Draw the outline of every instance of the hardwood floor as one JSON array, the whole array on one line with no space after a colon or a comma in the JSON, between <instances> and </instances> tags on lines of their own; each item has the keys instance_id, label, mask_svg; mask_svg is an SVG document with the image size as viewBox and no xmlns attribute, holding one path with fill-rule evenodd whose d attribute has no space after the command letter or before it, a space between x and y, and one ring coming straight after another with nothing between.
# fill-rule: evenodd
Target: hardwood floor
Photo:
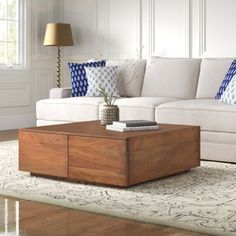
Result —
<instances>
[{"instance_id":1,"label":"hardwood floor","mask_svg":"<svg viewBox=\"0 0 236 236\"><path fill-rule=\"evenodd\" d=\"M149 236L202 236L206 234L196 233L174 228L156 225L138 222L104 215L75 210L47 204L13 198L0 196L0 235L37 236L76 236L80 235L89 236L143 236L141 235ZM11 131L0 131L0 141L5 141L17 139L17 133L16 129Z\"/></svg>"},{"instance_id":2,"label":"hardwood floor","mask_svg":"<svg viewBox=\"0 0 236 236\"><path fill-rule=\"evenodd\" d=\"M0 131L0 142L5 141L15 140L18 139L18 131L16 130L9 130L5 131Z\"/></svg>"}]
</instances>

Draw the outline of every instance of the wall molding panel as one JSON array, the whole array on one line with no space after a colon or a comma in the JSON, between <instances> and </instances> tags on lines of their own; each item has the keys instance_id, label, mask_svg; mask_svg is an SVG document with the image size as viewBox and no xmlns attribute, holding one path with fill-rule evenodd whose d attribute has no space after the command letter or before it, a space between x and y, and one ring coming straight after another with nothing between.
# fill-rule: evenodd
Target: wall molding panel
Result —
<instances>
[{"instance_id":1,"label":"wall molding panel","mask_svg":"<svg viewBox=\"0 0 236 236\"><path fill-rule=\"evenodd\" d=\"M13 115L4 115L0 116L0 130L6 130L22 128L28 127L32 127L36 125L36 118L35 114L15 114Z\"/></svg>"},{"instance_id":2,"label":"wall molding panel","mask_svg":"<svg viewBox=\"0 0 236 236\"><path fill-rule=\"evenodd\" d=\"M107 31L106 41L108 42L107 47L108 47L106 55L107 57L112 59L121 58L140 58L141 52L141 19L141 0L119 0L121 1L113 0L108 0L106 10L107 8L107 22L106 27L107 25L106 33ZM121 18L120 16L120 12L124 12ZM128 26L127 28L124 26Z\"/></svg>"},{"instance_id":3,"label":"wall molding panel","mask_svg":"<svg viewBox=\"0 0 236 236\"><path fill-rule=\"evenodd\" d=\"M0 108L15 107L29 106L30 104L30 85L27 83L17 83L19 84L13 83L1 83L0 86Z\"/></svg>"},{"instance_id":4,"label":"wall molding panel","mask_svg":"<svg viewBox=\"0 0 236 236\"><path fill-rule=\"evenodd\" d=\"M155 53L155 2L157 1L153 0L149 0L149 55L153 55L151 54Z\"/></svg>"},{"instance_id":5,"label":"wall molding panel","mask_svg":"<svg viewBox=\"0 0 236 236\"><path fill-rule=\"evenodd\" d=\"M61 17L63 22L69 23L71 24L74 42L75 45L72 47L65 47L62 55L65 60L83 60L89 58L93 58L98 56L98 50L97 43L99 39L97 18L98 12L98 7L100 6L99 2L103 2L105 1L93 0L70 0L68 1L64 1L61 7L63 12Z\"/></svg>"},{"instance_id":6,"label":"wall molding panel","mask_svg":"<svg viewBox=\"0 0 236 236\"><path fill-rule=\"evenodd\" d=\"M191 28L191 0L185 0L185 56L187 57L191 57L191 34L190 30L191 32L190 26Z\"/></svg>"},{"instance_id":7,"label":"wall molding panel","mask_svg":"<svg viewBox=\"0 0 236 236\"><path fill-rule=\"evenodd\" d=\"M202 57L203 57L206 52L206 20L206 0L199 0L200 4L199 2L199 56Z\"/></svg>"},{"instance_id":8,"label":"wall molding panel","mask_svg":"<svg viewBox=\"0 0 236 236\"><path fill-rule=\"evenodd\" d=\"M54 16L58 14L55 13L55 4L53 0L49 0L51 1L36 1L35 4L36 9L38 9L38 14L34 14L35 20L36 29L35 32L35 40L36 38L35 49L36 53L35 54L36 60L46 61L50 61L54 59L54 55L53 52L55 48L51 47L47 47L43 46L44 35L47 23L55 21L54 20Z\"/></svg>"},{"instance_id":9,"label":"wall molding panel","mask_svg":"<svg viewBox=\"0 0 236 236\"><path fill-rule=\"evenodd\" d=\"M150 54L161 56L182 57L189 57L191 52L190 47L190 0L180 0L176 1L170 0L155 0L151 2L150 8L155 10L150 13L152 17L150 17L151 20L150 25L151 33L153 38L150 42L152 50L151 50Z\"/></svg>"},{"instance_id":10,"label":"wall molding panel","mask_svg":"<svg viewBox=\"0 0 236 236\"><path fill-rule=\"evenodd\" d=\"M236 0L199 0L199 57L236 57L236 47L235 43L236 39L236 34L234 30L234 22L236 22L235 8L236 8Z\"/></svg>"}]
</instances>

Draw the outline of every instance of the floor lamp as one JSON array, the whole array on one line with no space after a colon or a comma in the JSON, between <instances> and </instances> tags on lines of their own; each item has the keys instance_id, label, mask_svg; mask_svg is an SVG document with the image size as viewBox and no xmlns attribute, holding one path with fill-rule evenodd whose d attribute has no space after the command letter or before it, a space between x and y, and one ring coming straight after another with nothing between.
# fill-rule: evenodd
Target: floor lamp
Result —
<instances>
[{"instance_id":1,"label":"floor lamp","mask_svg":"<svg viewBox=\"0 0 236 236\"><path fill-rule=\"evenodd\" d=\"M60 88L61 86L61 52L60 47L63 46L72 46L73 44L73 39L70 24L58 23L51 23L47 24L44 41L44 46L56 46L57 48L57 81L56 79L57 84L57 88Z\"/></svg>"}]
</instances>

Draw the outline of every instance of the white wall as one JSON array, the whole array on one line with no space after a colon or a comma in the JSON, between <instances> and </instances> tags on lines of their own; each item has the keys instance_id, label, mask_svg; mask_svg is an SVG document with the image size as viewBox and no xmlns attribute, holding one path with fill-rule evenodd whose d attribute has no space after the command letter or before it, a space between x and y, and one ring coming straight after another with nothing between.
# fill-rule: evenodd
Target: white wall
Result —
<instances>
[{"instance_id":1,"label":"white wall","mask_svg":"<svg viewBox=\"0 0 236 236\"><path fill-rule=\"evenodd\" d=\"M236 33L234 23L236 19L236 0L230 0L39 0L26 0L31 2L31 14L29 23L30 27L29 31L30 69L22 71L12 71L0 70L0 129L6 129L34 125L35 115L35 102L40 99L48 97L49 89L55 85L55 48L42 46L46 23L58 21L72 24L75 45L62 51L63 61L63 81L62 86L70 86L70 82L67 65L67 61L82 61L92 58L123 59L130 58L146 58L151 54L175 57L229 57L236 56Z\"/></svg>"},{"instance_id":2,"label":"white wall","mask_svg":"<svg viewBox=\"0 0 236 236\"><path fill-rule=\"evenodd\" d=\"M27 4L27 23L26 27L27 31L27 54L28 68L20 70L6 69L0 69L0 130L7 129L11 129L30 126L35 126L35 102L40 99L48 97L48 92L51 87L54 87L55 67L55 58L54 54L55 52L54 48L47 48L42 46L46 23L57 20L58 13L57 4L57 0L46 0L34 1L26 0Z\"/></svg>"},{"instance_id":3,"label":"white wall","mask_svg":"<svg viewBox=\"0 0 236 236\"><path fill-rule=\"evenodd\" d=\"M236 56L236 34L234 29L236 2L235 0L85 0L65 0L60 4L62 20L72 24L76 45L72 48L66 51L65 60L84 60L92 57L117 58L147 57L153 54L177 57L228 56Z\"/></svg>"}]
</instances>

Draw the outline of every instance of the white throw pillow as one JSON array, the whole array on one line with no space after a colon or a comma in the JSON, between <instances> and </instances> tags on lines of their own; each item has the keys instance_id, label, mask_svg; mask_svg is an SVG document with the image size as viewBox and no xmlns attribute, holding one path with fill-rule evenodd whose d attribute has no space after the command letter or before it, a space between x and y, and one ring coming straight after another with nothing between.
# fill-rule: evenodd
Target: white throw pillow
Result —
<instances>
[{"instance_id":1,"label":"white throw pillow","mask_svg":"<svg viewBox=\"0 0 236 236\"><path fill-rule=\"evenodd\" d=\"M100 96L100 86L105 88L105 92L109 95L108 96L114 95L112 96L118 96L117 83L117 77L118 75L117 66L112 66L108 67L85 67L87 79L88 81L88 89L86 95L87 96Z\"/></svg>"},{"instance_id":2,"label":"white throw pillow","mask_svg":"<svg viewBox=\"0 0 236 236\"><path fill-rule=\"evenodd\" d=\"M233 77L226 88L226 89L219 100L219 101L230 104L235 105L236 105L236 75L233 76Z\"/></svg>"}]
</instances>

